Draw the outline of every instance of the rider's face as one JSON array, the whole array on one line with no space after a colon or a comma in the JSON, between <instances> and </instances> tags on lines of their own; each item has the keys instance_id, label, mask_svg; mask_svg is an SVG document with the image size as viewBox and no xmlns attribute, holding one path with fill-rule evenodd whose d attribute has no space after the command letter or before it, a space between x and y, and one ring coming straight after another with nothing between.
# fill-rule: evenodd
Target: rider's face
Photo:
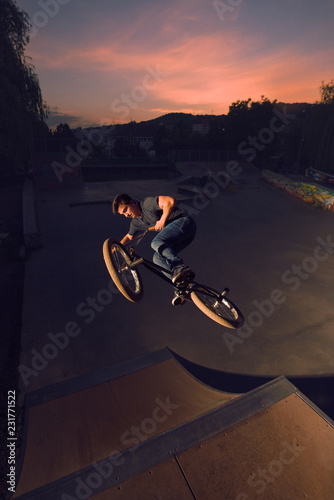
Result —
<instances>
[{"instance_id":1,"label":"rider's face","mask_svg":"<svg viewBox=\"0 0 334 500\"><path fill-rule=\"evenodd\" d=\"M118 211L119 214L123 215L128 218L133 218L140 215L141 213L140 209L138 205L138 204L133 201L129 204L125 205L120 205Z\"/></svg>"}]
</instances>

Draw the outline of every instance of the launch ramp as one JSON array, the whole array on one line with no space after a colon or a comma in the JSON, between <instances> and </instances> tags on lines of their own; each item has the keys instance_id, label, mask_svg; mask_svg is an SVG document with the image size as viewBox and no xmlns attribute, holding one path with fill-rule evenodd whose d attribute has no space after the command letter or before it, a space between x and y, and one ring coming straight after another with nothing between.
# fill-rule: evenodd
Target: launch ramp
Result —
<instances>
[{"instance_id":1,"label":"launch ramp","mask_svg":"<svg viewBox=\"0 0 334 500\"><path fill-rule=\"evenodd\" d=\"M91 498L95 500L118 499L122 500L173 499L231 499L244 500L257 497L261 490L266 491L266 498L313 498L330 498L329 494L334 490L334 435L331 421L317 412L283 376L243 395L215 390L197 380L181 366L167 348L146 356L28 394L26 402L26 434L21 473L13 499L66 500Z\"/></svg>"}]
</instances>

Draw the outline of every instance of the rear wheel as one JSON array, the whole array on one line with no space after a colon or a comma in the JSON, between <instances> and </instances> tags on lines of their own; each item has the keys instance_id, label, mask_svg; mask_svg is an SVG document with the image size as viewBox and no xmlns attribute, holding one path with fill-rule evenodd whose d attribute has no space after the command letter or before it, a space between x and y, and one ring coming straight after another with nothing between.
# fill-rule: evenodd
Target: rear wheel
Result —
<instances>
[{"instance_id":1,"label":"rear wheel","mask_svg":"<svg viewBox=\"0 0 334 500\"><path fill-rule=\"evenodd\" d=\"M129 300L133 302L139 301L143 296L143 286L139 273L135 268L131 269L129 266L131 262L130 256L124 247L116 240L108 239L104 242L103 249L103 254L106 265L110 275L120 292Z\"/></svg>"},{"instance_id":2,"label":"rear wheel","mask_svg":"<svg viewBox=\"0 0 334 500\"><path fill-rule=\"evenodd\" d=\"M208 287L201 286L192 291L191 292L191 298L194 303L200 310L214 321L226 327L235 329L242 326L244 319L242 314L238 308L228 299L212 289Z\"/></svg>"}]
</instances>

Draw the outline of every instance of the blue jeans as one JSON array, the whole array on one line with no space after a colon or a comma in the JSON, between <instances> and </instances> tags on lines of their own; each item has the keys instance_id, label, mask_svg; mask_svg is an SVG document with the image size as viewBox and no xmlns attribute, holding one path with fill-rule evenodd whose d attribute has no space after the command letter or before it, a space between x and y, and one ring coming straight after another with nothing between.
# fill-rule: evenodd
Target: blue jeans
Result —
<instances>
[{"instance_id":1,"label":"blue jeans","mask_svg":"<svg viewBox=\"0 0 334 500\"><path fill-rule=\"evenodd\" d=\"M151 246L154 251L153 260L154 263L171 271L177 266L184 264L183 260L178 256L178 253L189 245L194 239L196 232L196 222L189 216L184 216L170 223L162 229L152 241Z\"/></svg>"}]
</instances>

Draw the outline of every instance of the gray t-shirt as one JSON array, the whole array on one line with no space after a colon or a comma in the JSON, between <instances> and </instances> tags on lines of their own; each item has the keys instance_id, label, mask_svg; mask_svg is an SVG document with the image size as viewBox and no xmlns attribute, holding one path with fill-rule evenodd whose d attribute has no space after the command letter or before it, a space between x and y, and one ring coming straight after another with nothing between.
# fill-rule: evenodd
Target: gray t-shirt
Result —
<instances>
[{"instance_id":1,"label":"gray t-shirt","mask_svg":"<svg viewBox=\"0 0 334 500\"><path fill-rule=\"evenodd\" d=\"M139 231L143 231L156 224L157 221L162 217L163 211L159 206L158 201L159 195L154 197L148 197L141 201L137 201L140 207L141 211L141 217L136 217L132 220L130 225L129 234L133 236ZM174 220L183 216L181 210L176 206L174 206L172 211L169 215L167 219L166 224L167 225Z\"/></svg>"}]
</instances>

